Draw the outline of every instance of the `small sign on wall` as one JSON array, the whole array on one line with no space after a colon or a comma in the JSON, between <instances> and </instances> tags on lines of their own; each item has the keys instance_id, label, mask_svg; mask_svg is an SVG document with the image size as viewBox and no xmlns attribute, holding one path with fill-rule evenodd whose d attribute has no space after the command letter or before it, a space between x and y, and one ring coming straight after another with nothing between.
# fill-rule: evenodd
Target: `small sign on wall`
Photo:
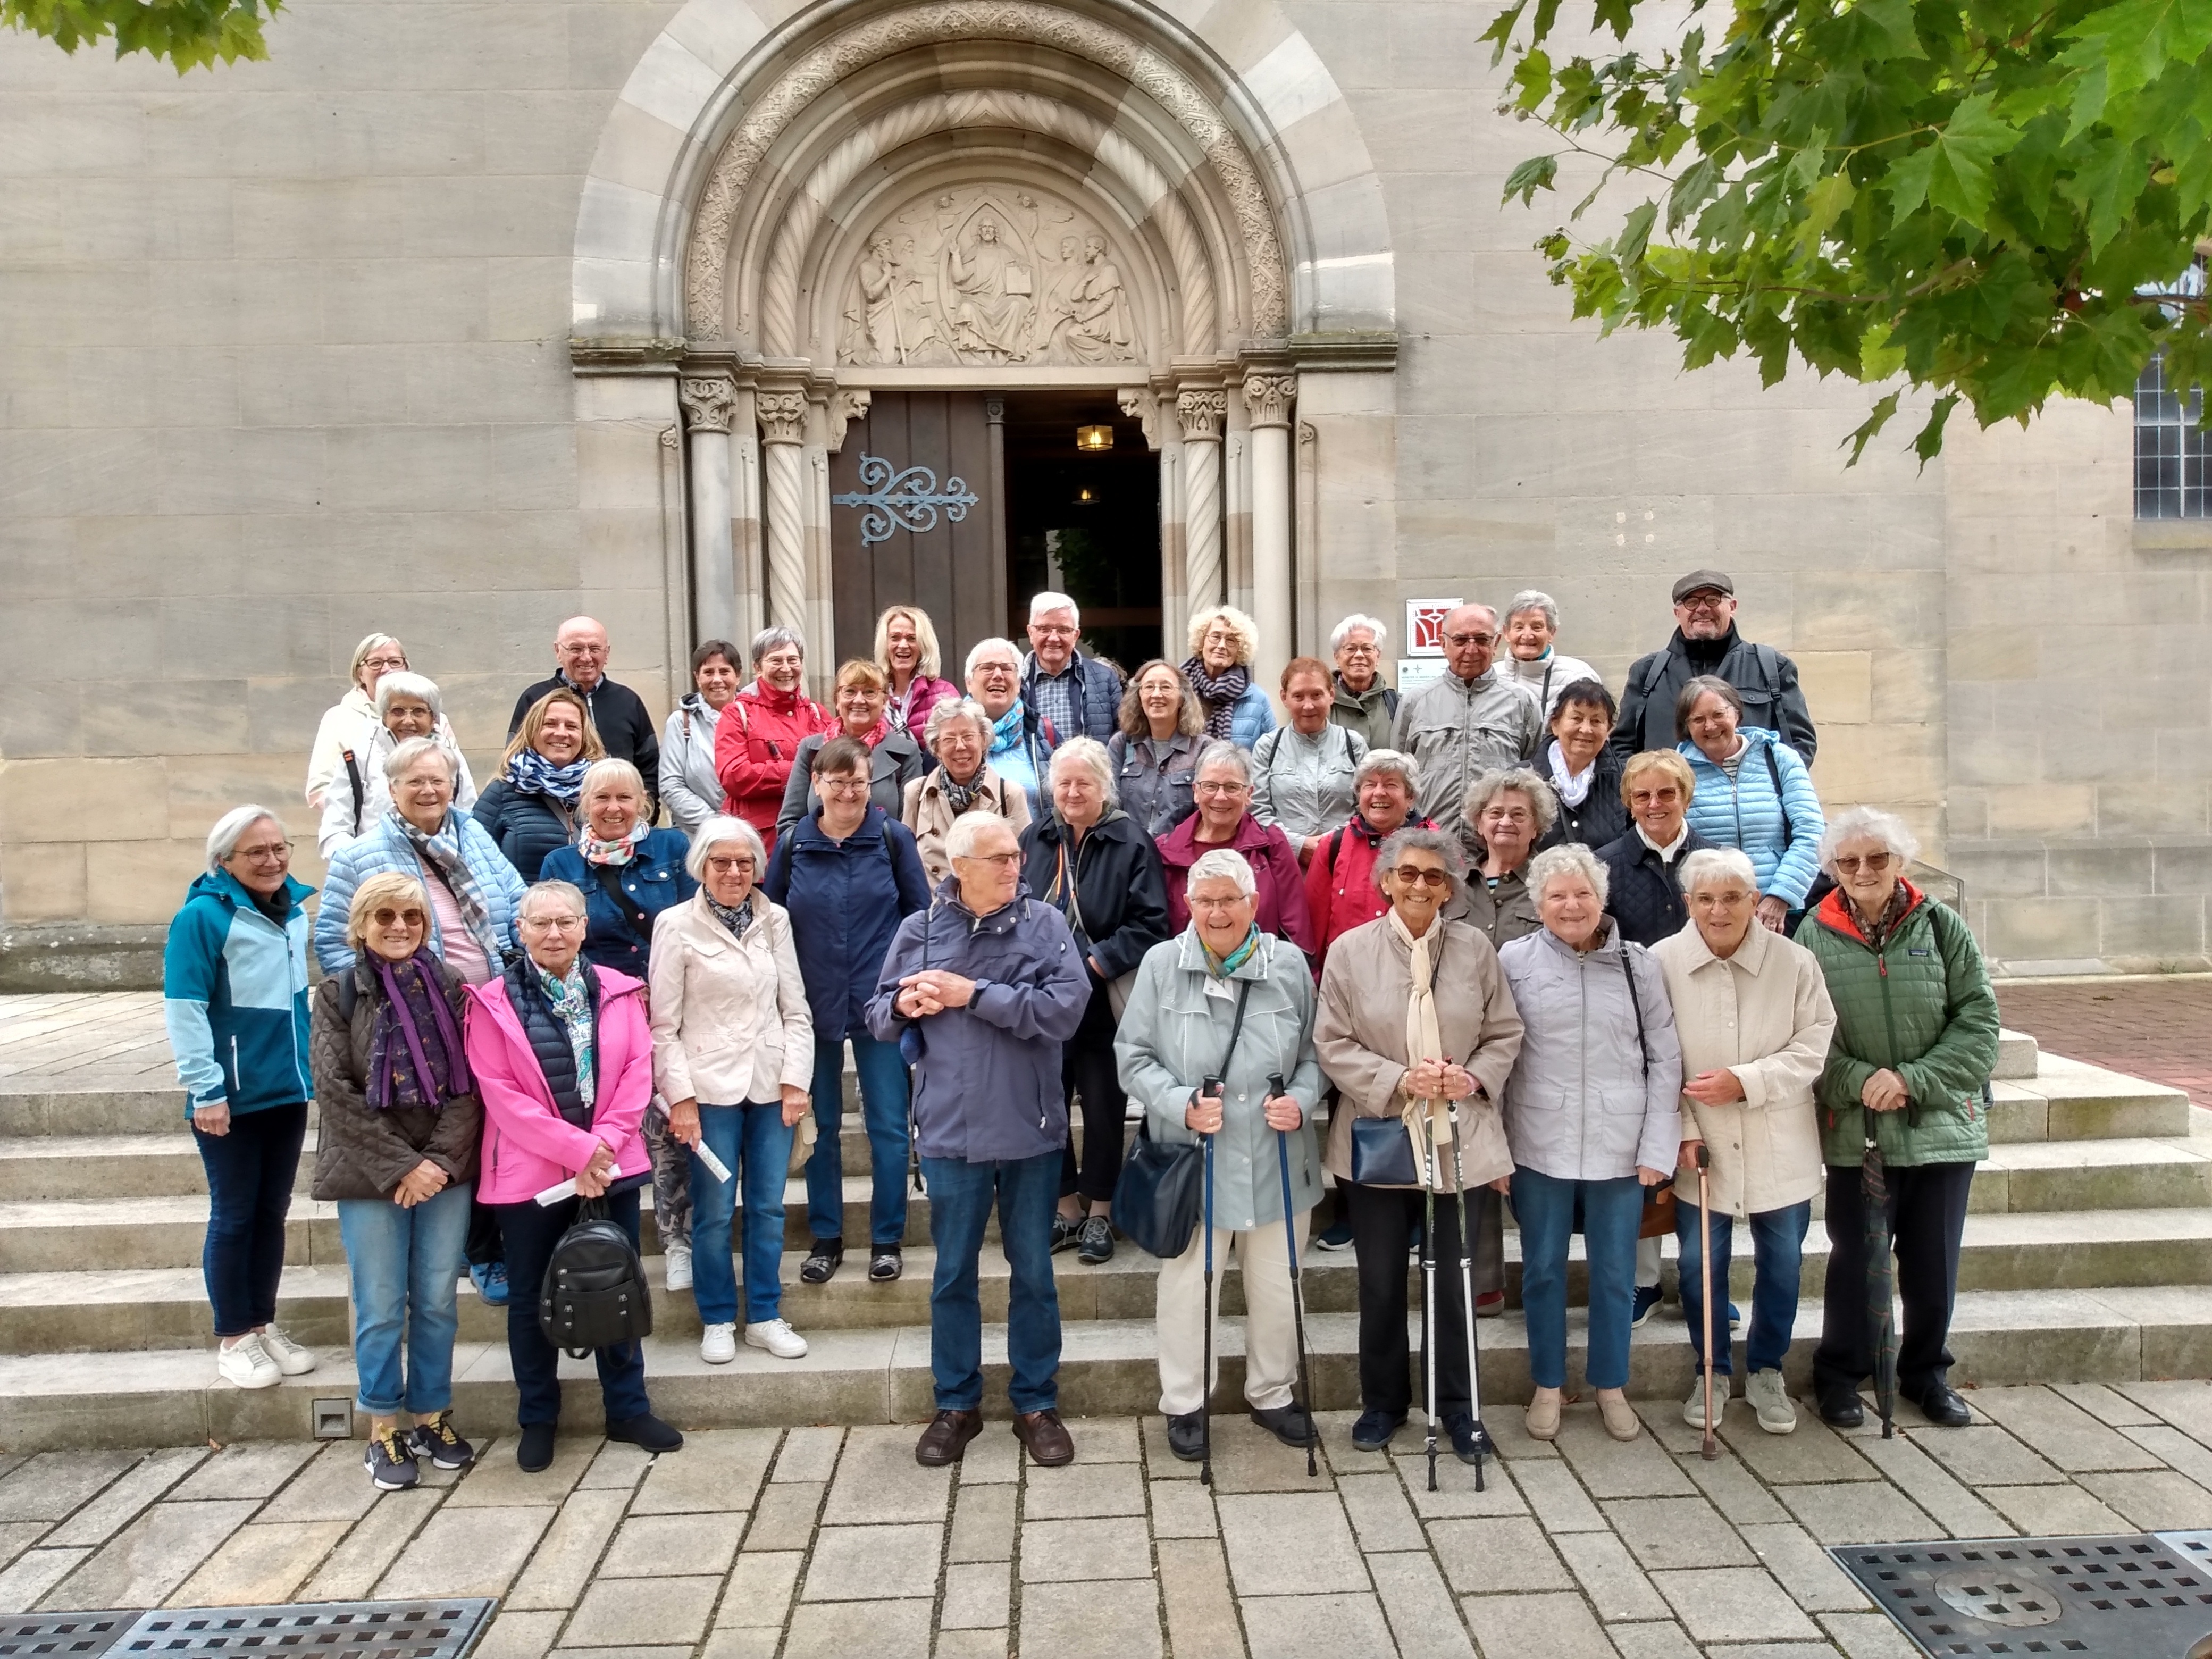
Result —
<instances>
[{"instance_id":1,"label":"small sign on wall","mask_svg":"<svg viewBox=\"0 0 2212 1659\"><path fill-rule=\"evenodd\" d=\"M1464 602L1459 598L1412 599L1405 601L1407 650L1413 657L1440 657L1443 651L1442 635L1445 617Z\"/></svg>"},{"instance_id":2,"label":"small sign on wall","mask_svg":"<svg viewBox=\"0 0 2212 1659\"><path fill-rule=\"evenodd\" d=\"M1440 679L1447 671L1446 665L1440 656L1397 659L1396 688L1401 697L1409 696Z\"/></svg>"}]
</instances>

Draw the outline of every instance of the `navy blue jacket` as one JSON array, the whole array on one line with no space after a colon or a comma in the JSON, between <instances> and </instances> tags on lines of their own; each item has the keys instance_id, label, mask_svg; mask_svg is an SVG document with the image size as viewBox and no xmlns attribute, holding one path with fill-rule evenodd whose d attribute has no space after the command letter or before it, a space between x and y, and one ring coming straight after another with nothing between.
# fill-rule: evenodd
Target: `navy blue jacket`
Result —
<instances>
[{"instance_id":1,"label":"navy blue jacket","mask_svg":"<svg viewBox=\"0 0 2212 1659\"><path fill-rule=\"evenodd\" d=\"M547 854L570 843L575 814L573 809L559 809L544 796L520 791L502 775L483 791L471 815L489 836L526 885L538 880Z\"/></svg>"},{"instance_id":2,"label":"navy blue jacket","mask_svg":"<svg viewBox=\"0 0 2212 1659\"><path fill-rule=\"evenodd\" d=\"M1713 844L1689 829L1671 866L1651 849L1632 824L1626 833L1595 853L1609 874L1607 910L1612 915L1623 939L1647 948L1681 931L1688 917L1678 876L1683 861L1692 852L1710 848Z\"/></svg>"},{"instance_id":3,"label":"navy blue jacket","mask_svg":"<svg viewBox=\"0 0 2212 1659\"><path fill-rule=\"evenodd\" d=\"M1633 822L1621 797L1622 758L1609 747L1601 750L1594 764L1596 774L1583 802L1576 807L1558 800L1559 814L1551 830L1537 842L1537 851L1571 842L1581 843L1596 851L1633 830ZM1540 753L1536 764L1540 769L1546 764Z\"/></svg>"},{"instance_id":4,"label":"navy blue jacket","mask_svg":"<svg viewBox=\"0 0 2212 1659\"><path fill-rule=\"evenodd\" d=\"M866 1034L867 1005L877 987L878 973L902 918L927 908L928 881L911 830L873 805L859 829L841 842L824 834L817 816L802 817L777 842L763 887L769 900L787 909L817 1041L842 1042L849 1034Z\"/></svg>"},{"instance_id":5,"label":"navy blue jacket","mask_svg":"<svg viewBox=\"0 0 2212 1659\"><path fill-rule=\"evenodd\" d=\"M614 871L629 902L619 906L607 890L598 867L589 864L577 847L563 845L545 855L538 879L568 881L583 890L586 902L587 930L582 952L587 962L646 980L653 921L661 911L690 898L698 885L684 866L690 840L680 830L651 830L627 865L605 867ZM632 925L635 911L644 912L642 925Z\"/></svg>"}]
</instances>

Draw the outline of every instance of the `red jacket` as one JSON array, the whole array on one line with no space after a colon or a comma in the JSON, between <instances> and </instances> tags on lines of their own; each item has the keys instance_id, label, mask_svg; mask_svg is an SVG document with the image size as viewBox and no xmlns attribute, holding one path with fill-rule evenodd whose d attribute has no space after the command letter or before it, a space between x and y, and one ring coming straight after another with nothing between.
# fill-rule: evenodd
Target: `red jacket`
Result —
<instances>
[{"instance_id":1,"label":"red jacket","mask_svg":"<svg viewBox=\"0 0 2212 1659\"><path fill-rule=\"evenodd\" d=\"M1287 939L1306 954L1310 963L1317 963L1319 951L1295 846L1279 827L1260 823L1248 811L1228 846L1243 855L1252 867L1256 881L1256 924L1261 930ZM1199 844L1195 836L1202 820L1195 811L1158 842L1164 870L1170 929L1179 935L1191 920L1186 894L1189 869L1200 854L1220 844Z\"/></svg>"},{"instance_id":2,"label":"red jacket","mask_svg":"<svg viewBox=\"0 0 2212 1659\"><path fill-rule=\"evenodd\" d=\"M1384 915L1389 904L1375 883L1375 858L1384 838L1375 836L1357 814L1322 842L1304 874L1304 894L1317 938L1319 958L1324 963L1328 946L1343 933ZM1414 816L1407 821L1410 827L1433 828L1429 820Z\"/></svg>"},{"instance_id":3,"label":"red jacket","mask_svg":"<svg viewBox=\"0 0 2212 1659\"><path fill-rule=\"evenodd\" d=\"M836 730L838 723L822 706L799 692L781 692L757 680L738 691L717 720L714 753L714 769L726 793L724 811L751 823L772 851L776 819L799 743L808 737Z\"/></svg>"}]
</instances>

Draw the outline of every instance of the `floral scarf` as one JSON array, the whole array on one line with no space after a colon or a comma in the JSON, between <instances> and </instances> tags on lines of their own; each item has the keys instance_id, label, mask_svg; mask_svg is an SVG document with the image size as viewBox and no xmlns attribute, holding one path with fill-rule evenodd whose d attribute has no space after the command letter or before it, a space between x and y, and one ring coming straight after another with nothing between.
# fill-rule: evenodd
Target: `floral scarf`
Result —
<instances>
[{"instance_id":1,"label":"floral scarf","mask_svg":"<svg viewBox=\"0 0 2212 1659\"><path fill-rule=\"evenodd\" d=\"M587 864L623 866L630 862L651 829L651 825L641 818L624 836L611 840L600 839L586 827L580 832L576 845Z\"/></svg>"},{"instance_id":2,"label":"floral scarf","mask_svg":"<svg viewBox=\"0 0 2212 1659\"><path fill-rule=\"evenodd\" d=\"M388 819L404 836L431 878L441 882L453 897L471 936L475 939L489 964L503 962L506 953L491 924L489 905L461 851L461 814L450 810L436 835L428 834L395 811Z\"/></svg>"},{"instance_id":3,"label":"floral scarf","mask_svg":"<svg viewBox=\"0 0 2212 1659\"><path fill-rule=\"evenodd\" d=\"M1208 737L1226 739L1233 737L1234 708L1250 684L1249 668L1244 665L1234 665L1217 677L1208 673L1200 657L1194 655L1184 661L1181 668L1206 712L1206 731Z\"/></svg>"},{"instance_id":4,"label":"floral scarf","mask_svg":"<svg viewBox=\"0 0 2212 1659\"><path fill-rule=\"evenodd\" d=\"M459 1029L446 998L428 946L398 964L379 957L374 963L385 997L373 1025L365 1097L371 1109L386 1110L398 1108L438 1109L473 1086ZM434 1044L425 1044L425 1031L434 1036Z\"/></svg>"},{"instance_id":5,"label":"floral scarf","mask_svg":"<svg viewBox=\"0 0 2212 1659\"><path fill-rule=\"evenodd\" d=\"M557 766L536 750L526 748L518 752L507 763L504 775L519 791L549 797L573 809L577 802L585 772L592 763L581 756L564 766Z\"/></svg>"},{"instance_id":6,"label":"floral scarf","mask_svg":"<svg viewBox=\"0 0 2212 1659\"><path fill-rule=\"evenodd\" d=\"M578 1099L587 1115L595 1106L594 1043L592 1015L582 960L580 957L563 978L556 978L533 962L530 964L555 1016L566 1029L575 1065Z\"/></svg>"},{"instance_id":7,"label":"floral scarf","mask_svg":"<svg viewBox=\"0 0 2212 1659\"><path fill-rule=\"evenodd\" d=\"M1911 902L1904 882L1901 878L1893 886L1891 896L1879 916L1869 921L1847 893L1841 895L1849 914L1871 947L1879 951L1902 920Z\"/></svg>"}]
</instances>

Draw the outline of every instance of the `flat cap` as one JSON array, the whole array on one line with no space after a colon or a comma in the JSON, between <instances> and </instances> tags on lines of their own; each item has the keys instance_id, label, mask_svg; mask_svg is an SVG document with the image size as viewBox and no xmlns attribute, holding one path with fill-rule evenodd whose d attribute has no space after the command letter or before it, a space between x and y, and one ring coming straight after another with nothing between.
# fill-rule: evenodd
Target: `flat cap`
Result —
<instances>
[{"instance_id":1,"label":"flat cap","mask_svg":"<svg viewBox=\"0 0 2212 1659\"><path fill-rule=\"evenodd\" d=\"M1716 590L1724 595L1733 597L1735 591L1732 579L1723 572L1709 568L1692 571L1677 581L1671 591L1673 602L1679 604L1692 592L1706 589Z\"/></svg>"}]
</instances>

